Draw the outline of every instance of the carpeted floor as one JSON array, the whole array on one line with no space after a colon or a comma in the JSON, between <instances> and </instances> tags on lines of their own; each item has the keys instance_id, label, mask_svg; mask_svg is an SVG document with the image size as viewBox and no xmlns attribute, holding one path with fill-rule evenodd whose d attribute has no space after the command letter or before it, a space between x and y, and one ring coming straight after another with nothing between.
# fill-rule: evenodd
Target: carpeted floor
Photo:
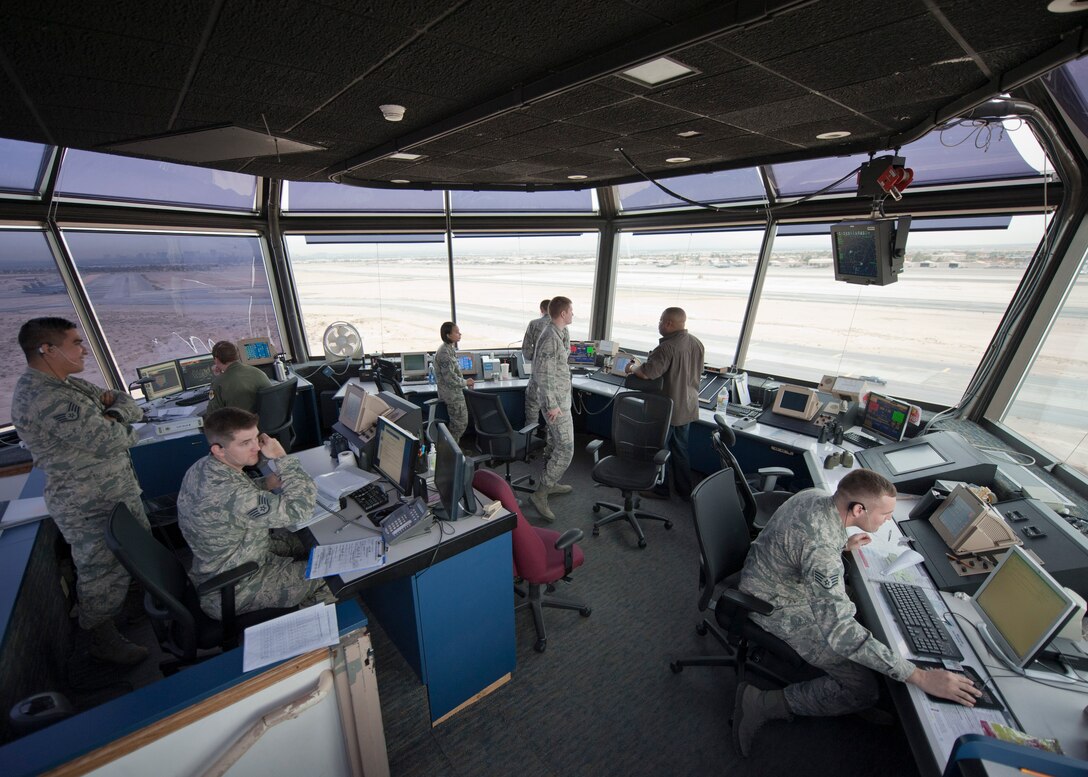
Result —
<instances>
[{"instance_id":1,"label":"carpeted floor","mask_svg":"<svg viewBox=\"0 0 1088 777\"><path fill-rule=\"evenodd\" d=\"M574 461L564 480L574 486L574 493L552 499L559 529L581 527L586 563L559 592L586 602L594 609L589 619L571 611L545 610L549 646L544 654L534 652L535 633L528 610L517 612L517 666L509 683L434 729L429 725L425 690L373 619L372 626L389 760L393 777L499 777L709 775L917 775L913 759L900 726L879 727L855 717L774 722L759 732L751 759L739 759L731 747L729 724L735 687L731 669L693 667L675 676L667 666L673 657L714 651L717 643L697 636L698 552L688 504L645 500L642 507L672 517L673 529L667 532L659 522L643 524L649 547L639 550L634 533L624 522L606 526L596 539L591 533L594 499L616 500L618 491L592 487L591 460L583 449L589 438L579 434ZM531 523L543 525L531 505L524 510Z\"/></svg>"}]
</instances>

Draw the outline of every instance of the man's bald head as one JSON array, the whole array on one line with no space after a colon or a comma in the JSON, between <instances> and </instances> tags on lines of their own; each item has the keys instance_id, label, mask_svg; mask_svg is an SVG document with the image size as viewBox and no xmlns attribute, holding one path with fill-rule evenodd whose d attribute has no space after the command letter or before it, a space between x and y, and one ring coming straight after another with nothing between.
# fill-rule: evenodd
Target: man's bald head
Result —
<instances>
[{"instance_id":1,"label":"man's bald head","mask_svg":"<svg viewBox=\"0 0 1088 777\"><path fill-rule=\"evenodd\" d=\"M682 308L676 307L669 307L664 310L659 319L659 335L664 336L670 333L685 329L686 325L686 313Z\"/></svg>"}]
</instances>

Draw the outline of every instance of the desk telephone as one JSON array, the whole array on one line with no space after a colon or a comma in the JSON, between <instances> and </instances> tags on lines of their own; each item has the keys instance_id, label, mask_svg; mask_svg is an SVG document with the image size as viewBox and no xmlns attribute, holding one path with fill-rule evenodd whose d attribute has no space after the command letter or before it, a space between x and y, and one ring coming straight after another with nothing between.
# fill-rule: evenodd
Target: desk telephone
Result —
<instances>
[{"instance_id":1,"label":"desk telephone","mask_svg":"<svg viewBox=\"0 0 1088 777\"><path fill-rule=\"evenodd\" d=\"M387 545L392 545L401 540L418 534L413 529L426 521L426 528L429 528L432 522L427 520L429 515L427 504L423 498L417 497L411 501L398 507L390 514L381 520L380 526L383 538Z\"/></svg>"}]
</instances>

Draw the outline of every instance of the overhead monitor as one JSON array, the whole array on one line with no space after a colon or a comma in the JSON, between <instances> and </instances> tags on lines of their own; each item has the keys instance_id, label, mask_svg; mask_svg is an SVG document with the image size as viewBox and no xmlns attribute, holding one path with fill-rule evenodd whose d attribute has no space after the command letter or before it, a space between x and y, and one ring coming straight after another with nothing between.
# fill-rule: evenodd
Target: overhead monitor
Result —
<instances>
[{"instance_id":1,"label":"overhead monitor","mask_svg":"<svg viewBox=\"0 0 1088 777\"><path fill-rule=\"evenodd\" d=\"M477 359L475 354L463 352L457 353L458 365L461 372L464 377L474 377L478 374Z\"/></svg>"},{"instance_id":2,"label":"overhead monitor","mask_svg":"<svg viewBox=\"0 0 1088 777\"><path fill-rule=\"evenodd\" d=\"M144 384L142 388L145 398L149 401L179 393L183 390L181 377L176 360L172 360L142 367L137 367L136 371L139 379L151 378L153 382Z\"/></svg>"},{"instance_id":3,"label":"overhead monitor","mask_svg":"<svg viewBox=\"0 0 1088 777\"><path fill-rule=\"evenodd\" d=\"M272 364L275 357L270 339L266 337L255 337L239 340L237 344L239 359L242 363L254 366Z\"/></svg>"},{"instance_id":4,"label":"overhead monitor","mask_svg":"<svg viewBox=\"0 0 1088 777\"><path fill-rule=\"evenodd\" d=\"M988 637L992 648L997 648L998 656L1015 669L1025 669L1059 633L1064 625L1079 609L1070 594L1026 552L1013 546L972 597L972 604L982 619L981 633Z\"/></svg>"},{"instance_id":5,"label":"overhead monitor","mask_svg":"<svg viewBox=\"0 0 1088 777\"><path fill-rule=\"evenodd\" d=\"M1015 533L1000 514L965 485L959 484L938 507L928 520L952 552L957 555L998 551L1020 543Z\"/></svg>"},{"instance_id":6,"label":"overhead monitor","mask_svg":"<svg viewBox=\"0 0 1088 777\"><path fill-rule=\"evenodd\" d=\"M875 392L869 392L865 415L862 424L863 428L878 435L878 439L889 440L893 442L898 442L904 439L910 415L910 404Z\"/></svg>"},{"instance_id":7,"label":"overhead monitor","mask_svg":"<svg viewBox=\"0 0 1088 777\"><path fill-rule=\"evenodd\" d=\"M903 268L905 245L911 218L903 215L897 222L892 219L853 220L832 225L831 231L835 280L858 284L883 286L896 282Z\"/></svg>"},{"instance_id":8,"label":"overhead monitor","mask_svg":"<svg viewBox=\"0 0 1088 777\"><path fill-rule=\"evenodd\" d=\"M787 384L783 384L779 388L771 411L776 414L808 421L812 420L823 406L814 389L810 388Z\"/></svg>"},{"instance_id":9,"label":"overhead monitor","mask_svg":"<svg viewBox=\"0 0 1088 777\"><path fill-rule=\"evenodd\" d=\"M611 373L618 376L622 377L626 376L626 369L629 364L637 364L637 360L632 355L621 353L614 357L612 364Z\"/></svg>"},{"instance_id":10,"label":"overhead monitor","mask_svg":"<svg viewBox=\"0 0 1088 777\"><path fill-rule=\"evenodd\" d=\"M437 427L435 470L434 482L441 503L435 510L436 516L443 520L455 521L463 515L470 515L476 512L476 502L472 487L473 469L471 463L465 456L445 424L440 422Z\"/></svg>"},{"instance_id":11,"label":"overhead monitor","mask_svg":"<svg viewBox=\"0 0 1088 777\"><path fill-rule=\"evenodd\" d=\"M568 358L568 365L587 366L594 366L596 361L597 349L597 343L594 341L571 341L570 346L570 352Z\"/></svg>"},{"instance_id":12,"label":"overhead monitor","mask_svg":"<svg viewBox=\"0 0 1088 777\"><path fill-rule=\"evenodd\" d=\"M982 486L991 486L998 466L956 432L940 431L858 452L857 459L861 465L887 477L900 492L919 494L928 491L937 479L955 480L969 482Z\"/></svg>"},{"instance_id":13,"label":"overhead monitor","mask_svg":"<svg viewBox=\"0 0 1088 777\"><path fill-rule=\"evenodd\" d=\"M392 484L401 495L411 493L414 469L419 453L419 439L386 418L380 416L377 420L377 435L375 465L376 471Z\"/></svg>"},{"instance_id":14,"label":"overhead monitor","mask_svg":"<svg viewBox=\"0 0 1088 777\"><path fill-rule=\"evenodd\" d=\"M191 390L205 387L210 385L212 381L214 360L212 355L208 353L186 358L178 359L177 362L184 390Z\"/></svg>"},{"instance_id":15,"label":"overhead monitor","mask_svg":"<svg viewBox=\"0 0 1088 777\"><path fill-rule=\"evenodd\" d=\"M427 377L427 372L428 352L419 352L417 353L405 353L401 355L401 370L404 381L422 379Z\"/></svg>"},{"instance_id":16,"label":"overhead monitor","mask_svg":"<svg viewBox=\"0 0 1088 777\"><path fill-rule=\"evenodd\" d=\"M354 383L348 383L345 387L345 393L342 402L338 421L353 432L362 432L363 410L368 393L361 385Z\"/></svg>"}]
</instances>

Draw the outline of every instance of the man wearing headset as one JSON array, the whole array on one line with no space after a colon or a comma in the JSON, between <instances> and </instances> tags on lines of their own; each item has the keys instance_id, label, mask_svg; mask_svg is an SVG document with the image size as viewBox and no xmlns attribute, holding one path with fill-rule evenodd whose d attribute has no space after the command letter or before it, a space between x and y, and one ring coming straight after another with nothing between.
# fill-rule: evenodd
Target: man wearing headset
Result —
<instances>
[{"instance_id":1,"label":"man wearing headset","mask_svg":"<svg viewBox=\"0 0 1088 777\"><path fill-rule=\"evenodd\" d=\"M148 649L128 642L118 631L112 619L121 612L131 579L105 544L106 524L116 503L124 502L138 521L147 526L140 490L128 452L139 440L131 425L144 415L129 395L106 390L72 375L83 371L87 350L74 323L62 318L48 317L29 320L19 330L18 339L29 367L17 381L10 415L20 437L32 453L35 465L46 473L44 500L51 516L71 548L76 569L80 627L91 633L90 655L99 660L131 666L145 659Z\"/></svg>"}]
</instances>

